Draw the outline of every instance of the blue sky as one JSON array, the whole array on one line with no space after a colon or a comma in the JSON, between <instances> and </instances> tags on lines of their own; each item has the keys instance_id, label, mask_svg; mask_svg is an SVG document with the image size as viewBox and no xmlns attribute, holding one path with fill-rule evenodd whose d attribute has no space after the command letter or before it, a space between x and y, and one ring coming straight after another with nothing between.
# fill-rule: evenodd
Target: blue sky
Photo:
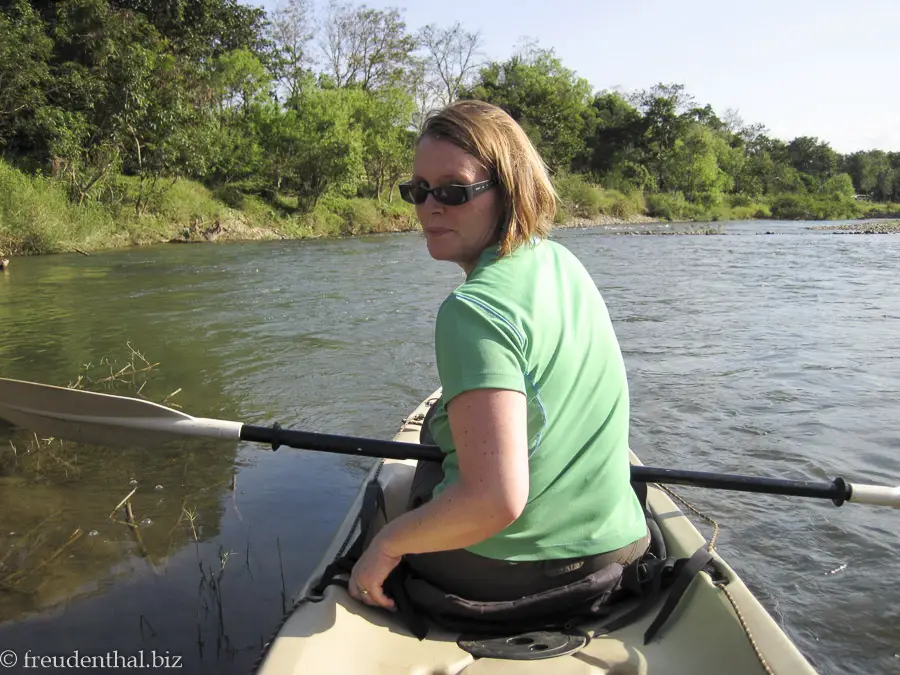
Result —
<instances>
[{"instance_id":1,"label":"blue sky","mask_svg":"<svg viewBox=\"0 0 900 675\"><path fill-rule=\"evenodd\" d=\"M595 90L619 87L626 90L647 88L658 82L682 83L699 104L710 103L719 114L733 107L746 123L763 123L773 136L787 140L800 135L817 136L842 153L868 149L900 150L900 0L760 0L755 2L634 0L555 0L539 3L505 0L454 0L447 2L370 0L369 7L400 9L411 31L431 22L446 27L458 20L470 31L481 30L487 59L505 60L524 36L536 39L541 47L553 48L564 64L589 81ZM253 3L273 10L280 0L267 0ZM327 0L314 0L316 12L323 16Z\"/></svg>"}]
</instances>

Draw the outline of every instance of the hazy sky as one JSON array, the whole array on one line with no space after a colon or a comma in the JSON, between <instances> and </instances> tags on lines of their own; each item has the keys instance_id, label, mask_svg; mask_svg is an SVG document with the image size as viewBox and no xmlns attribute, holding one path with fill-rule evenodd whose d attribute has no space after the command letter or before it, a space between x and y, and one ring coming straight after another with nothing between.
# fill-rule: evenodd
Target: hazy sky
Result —
<instances>
[{"instance_id":1,"label":"hazy sky","mask_svg":"<svg viewBox=\"0 0 900 675\"><path fill-rule=\"evenodd\" d=\"M757 2L633 0L553 0L539 3L528 0L455 0L441 2L370 0L369 7L400 9L411 31L431 22L446 27L458 20L470 31L481 30L487 59L505 60L524 36L536 39L541 47L553 48L564 64L589 81L595 90L618 87L627 90L647 88L658 82L682 83L699 104L710 103L719 114L733 107L746 123L763 123L773 136L787 140L800 135L818 136L842 154L861 149L900 150L900 0L761 0ZM323 16L327 0L313 0L318 14ZM266 0L252 3L273 9L280 0Z\"/></svg>"}]
</instances>

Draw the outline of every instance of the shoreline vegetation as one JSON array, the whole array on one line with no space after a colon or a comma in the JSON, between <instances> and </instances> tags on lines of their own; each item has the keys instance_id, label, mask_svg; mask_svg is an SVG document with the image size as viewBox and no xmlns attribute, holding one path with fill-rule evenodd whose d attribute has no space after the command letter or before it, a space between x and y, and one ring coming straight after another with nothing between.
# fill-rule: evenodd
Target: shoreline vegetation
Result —
<instances>
[{"instance_id":1,"label":"shoreline vegetation","mask_svg":"<svg viewBox=\"0 0 900 675\"><path fill-rule=\"evenodd\" d=\"M557 226L643 225L656 222L699 223L678 233L715 234L719 228L708 223L753 219L804 220L871 220L900 217L900 153L871 149L841 154L816 137L774 138L763 125L744 121L735 110L718 111L692 97L680 83L661 83L639 91L599 90L535 40L521 42L506 59L485 56L482 34L460 25L408 27L401 10L310 0L283 0L271 11L236 0L160 0L68 0L64 2L11 0L0 7L0 260L23 255L90 251L154 243L333 237L419 230L412 207L399 199L397 185L409 176L416 134L428 112L459 99L481 99L502 107L522 126L546 161L560 196Z\"/></svg>"},{"instance_id":2,"label":"shoreline vegetation","mask_svg":"<svg viewBox=\"0 0 900 675\"><path fill-rule=\"evenodd\" d=\"M0 160L0 257L77 252L83 254L109 249L155 244L329 238L420 231L413 208L395 196L392 202L368 198L325 197L312 211L304 212L284 196L273 205L260 197L232 191L213 191L198 182L183 180L173 182L142 215L136 215L128 199L129 177L121 175L113 179L123 195L117 203L91 203L79 205L70 201L65 183L51 177L29 176ZM557 182L560 200L555 228L588 227L613 227L620 234L721 234L721 229L707 225L724 221L774 218L769 204L719 205L716 209L695 211L693 218L682 210L668 211L660 206L660 194L647 199L642 193L627 194L587 183L581 176L568 176ZM900 233L900 220L889 219L900 214L900 206L877 205L854 214L860 224L824 225L809 228L853 233ZM646 229L642 226L677 222L688 226L674 230Z\"/></svg>"}]
</instances>

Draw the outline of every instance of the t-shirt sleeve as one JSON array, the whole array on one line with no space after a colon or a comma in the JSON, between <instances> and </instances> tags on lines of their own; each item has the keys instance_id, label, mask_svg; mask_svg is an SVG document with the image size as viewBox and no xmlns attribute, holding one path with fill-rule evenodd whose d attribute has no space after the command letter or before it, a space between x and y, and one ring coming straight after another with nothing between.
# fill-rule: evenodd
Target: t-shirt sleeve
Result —
<instances>
[{"instance_id":1,"label":"t-shirt sleeve","mask_svg":"<svg viewBox=\"0 0 900 675\"><path fill-rule=\"evenodd\" d=\"M441 305L436 319L435 336L436 365L443 390L442 394L445 404L462 392L475 389L496 388L525 392L525 360L521 336L511 323L478 300L452 295Z\"/></svg>"}]
</instances>

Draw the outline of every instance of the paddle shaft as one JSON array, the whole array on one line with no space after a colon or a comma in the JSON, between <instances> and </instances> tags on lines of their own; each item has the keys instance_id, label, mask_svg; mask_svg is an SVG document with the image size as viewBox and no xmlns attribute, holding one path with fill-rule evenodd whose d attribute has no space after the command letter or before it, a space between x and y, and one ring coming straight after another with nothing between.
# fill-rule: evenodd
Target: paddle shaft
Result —
<instances>
[{"instance_id":1,"label":"paddle shaft","mask_svg":"<svg viewBox=\"0 0 900 675\"><path fill-rule=\"evenodd\" d=\"M234 421L195 417L145 400L10 379L0 377L0 418L22 428L46 435L91 444L151 447L183 437L205 437L226 440L231 439L270 444L275 451L282 445L301 449L386 459L440 461L444 455L437 446L414 443L314 433L282 428L278 424L268 427L247 425ZM839 506L846 501L900 508L900 486L890 486L849 483L838 477L832 483L803 481L664 469L640 465L632 467L632 481L666 483L717 489L828 499Z\"/></svg>"},{"instance_id":2,"label":"paddle shaft","mask_svg":"<svg viewBox=\"0 0 900 675\"><path fill-rule=\"evenodd\" d=\"M631 467L631 479L638 482L673 484L738 491L828 499L839 506L851 498L852 487L839 477L831 483L792 480L656 468L637 465ZM283 446L341 454L399 460L440 461L445 455L437 446L337 435L322 434L282 428L278 426L270 427L243 425L240 432L240 438L245 441L271 444L274 451Z\"/></svg>"}]
</instances>

